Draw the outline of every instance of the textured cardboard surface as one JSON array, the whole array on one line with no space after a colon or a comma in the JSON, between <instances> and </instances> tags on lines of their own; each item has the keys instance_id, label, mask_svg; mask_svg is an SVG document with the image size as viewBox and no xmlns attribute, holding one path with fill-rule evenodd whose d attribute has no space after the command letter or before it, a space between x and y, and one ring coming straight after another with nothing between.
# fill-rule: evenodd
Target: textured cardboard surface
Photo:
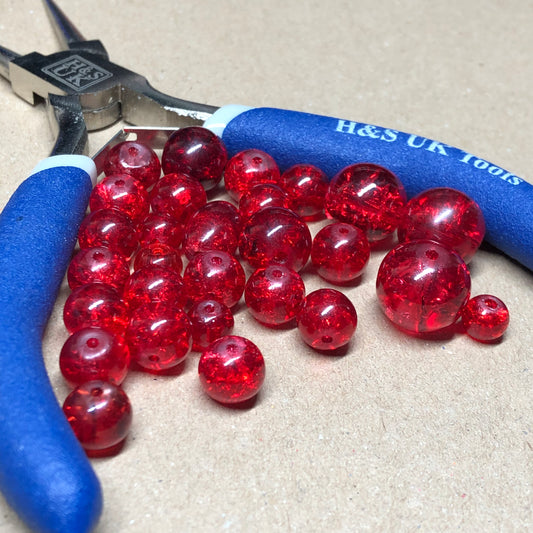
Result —
<instances>
[{"instance_id":1,"label":"textured cardboard surface","mask_svg":"<svg viewBox=\"0 0 533 533\"><path fill-rule=\"evenodd\" d=\"M533 296L533 274L492 250L483 249L471 263L473 293L493 293L508 303L512 322L501 344L483 346L461 335L431 340L407 337L393 328L379 310L374 291L375 275L385 251L375 252L359 285L345 288L360 314L357 334L343 357L326 357L304 346L294 329L268 330L255 323L241 305L235 312L235 333L247 336L263 350L267 366L267 383L255 403L247 409L229 409L212 402L201 392L196 374L197 354L192 354L179 376L162 377L133 373L124 385L134 407L134 425L124 450L117 457L93 461L105 494L105 508L97 533L155 531L523 531L533 528L531 501L533 443L531 300ZM265 105L337 116L398 129L437 139L485 158L532 182L531 160L533 67L531 62L533 7L528 1L488 2L361 1L301 2L224 0L199 2L73 0L61 5L87 38L102 38L112 60L144 75L160 90L190 100L214 104ZM43 106L32 107L14 95L7 82L0 80L0 123L2 132L0 202L2 206L36 162L48 153L53 142ZM58 46L40 2L3 0L0 43L20 53L56 51ZM69 290L62 289L44 341L46 361L59 401L69 392L59 374L57 358L66 336L60 312ZM14 514L0 499L0 532L25 531ZM89 136L93 152L115 132L118 126ZM307 270L303 275L308 291L327 285Z\"/></svg>"}]
</instances>

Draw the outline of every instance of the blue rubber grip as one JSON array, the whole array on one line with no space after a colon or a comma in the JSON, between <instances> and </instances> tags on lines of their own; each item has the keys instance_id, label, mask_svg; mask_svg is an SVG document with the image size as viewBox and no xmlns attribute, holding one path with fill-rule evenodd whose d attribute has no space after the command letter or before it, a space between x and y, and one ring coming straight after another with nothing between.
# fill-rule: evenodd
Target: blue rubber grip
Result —
<instances>
[{"instance_id":1,"label":"blue rubber grip","mask_svg":"<svg viewBox=\"0 0 533 533\"><path fill-rule=\"evenodd\" d=\"M478 203L484 215L487 230L485 238L488 242L533 271L533 186L512 173L464 151L426 138L372 125L334 118L278 109L259 108L246 111L231 120L221 136L231 155L248 148L262 149L273 156L282 170L298 163L314 164L323 170L330 178L347 165L359 162L372 162L389 168L401 179L409 197L429 188L446 186L463 191Z\"/></svg>"},{"instance_id":2,"label":"blue rubber grip","mask_svg":"<svg viewBox=\"0 0 533 533\"><path fill-rule=\"evenodd\" d=\"M32 530L41 532L72 533L91 531L98 519L103 505L99 482L85 453L75 437L54 394L44 366L41 344L44 330L72 253L79 225L84 215L92 184L88 173L76 167L55 167L34 174L21 184L0 215L0 488L6 500Z\"/></svg>"}]
</instances>

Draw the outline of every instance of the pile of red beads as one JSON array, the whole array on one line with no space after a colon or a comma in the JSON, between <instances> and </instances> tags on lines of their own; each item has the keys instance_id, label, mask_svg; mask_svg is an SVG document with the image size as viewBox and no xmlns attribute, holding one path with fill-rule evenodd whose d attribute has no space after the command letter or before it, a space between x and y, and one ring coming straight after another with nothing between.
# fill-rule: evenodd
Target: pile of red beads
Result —
<instances>
[{"instance_id":1,"label":"pile of red beads","mask_svg":"<svg viewBox=\"0 0 533 533\"><path fill-rule=\"evenodd\" d=\"M64 410L80 442L91 456L112 453L123 443L131 422L131 405L121 386L130 368L155 373L170 373L194 351L202 352L197 366L201 386L212 399L225 404L240 403L256 396L265 379L265 361L258 347L247 338L232 334L234 323L232 310L243 298L250 315L267 327L295 326L305 344L324 353L334 353L348 345L357 327L356 307L342 291L328 287L307 294L300 272L310 263L315 272L329 283L341 286L361 278L375 243L392 242L396 233L400 242L384 258L377 276L377 297L387 317L401 329L414 335L437 331L462 321L466 333L483 343L501 337L508 323L508 310L500 299L486 295L470 299L470 276L467 266L484 237L484 221L478 206L464 194L450 189L432 189L408 201L402 183L390 170L370 163L357 163L343 169L330 181L320 169L303 163L281 173L274 159L260 150L246 150L228 158L223 142L208 130L192 126L172 133L160 159L151 148L129 140L111 148L105 167L105 177L94 187L89 204L90 211L79 228L79 248L69 267L67 278L72 291L64 307L64 323L70 334L60 355L60 368L67 382L75 388L65 401ZM232 202L207 198L223 182ZM308 222L326 218L332 219L312 237Z\"/></svg>"}]
</instances>

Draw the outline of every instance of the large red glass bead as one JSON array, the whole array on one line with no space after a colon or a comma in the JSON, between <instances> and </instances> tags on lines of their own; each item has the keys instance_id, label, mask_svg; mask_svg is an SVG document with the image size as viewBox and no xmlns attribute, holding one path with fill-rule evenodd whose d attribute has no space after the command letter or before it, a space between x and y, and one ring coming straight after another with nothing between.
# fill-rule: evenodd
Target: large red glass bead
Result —
<instances>
[{"instance_id":1,"label":"large red glass bead","mask_svg":"<svg viewBox=\"0 0 533 533\"><path fill-rule=\"evenodd\" d=\"M201 385L206 393L215 400L222 403L231 404L242 402L250 399L258 393L263 384L265 377L265 364L264 359L258 347L252 341L240 336L229 335L217 339L206 348L200 357L198 371Z\"/></svg>"},{"instance_id":2,"label":"large red glass bead","mask_svg":"<svg viewBox=\"0 0 533 533\"><path fill-rule=\"evenodd\" d=\"M395 175L387 169L370 163L361 163L347 166L337 174L330 183L325 200L325 210L328 217L357 226L364 230L370 242L380 241L386 238L395 231L404 215L406 195L403 185Z\"/></svg>"},{"instance_id":3,"label":"large red glass bead","mask_svg":"<svg viewBox=\"0 0 533 533\"><path fill-rule=\"evenodd\" d=\"M357 324L357 315L356 310L349 298L341 292L334 289L319 289L310 293L305 299L303 307L297 317L297 325L302 338L308 345L318 350L328 351L337 349L348 344L355 332Z\"/></svg>"},{"instance_id":4,"label":"large red glass bead","mask_svg":"<svg viewBox=\"0 0 533 533\"><path fill-rule=\"evenodd\" d=\"M140 222L137 228L139 243L143 247L152 244L164 244L173 248L178 249L181 245L183 237L184 229L183 225L179 223L174 219L167 215L155 213L150 213L147 217Z\"/></svg>"},{"instance_id":5,"label":"large red glass bead","mask_svg":"<svg viewBox=\"0 0 533 533\"><path fill-rule=\"evenodd\" d=\"M293 210L305 220L312 220L320 218L324 215L324 200L328 189L329 183L328 178L324 172L315 166L307 164L299 164L290 168L283 173L281 177L282 186L288 195L291 203L291 209Z\"/></svg>"},{"instance_id":6,"label":"large red glass bead","mask_svg":"<svg viewBox=\"0 0 533 533\"><path fill-rule=\"evenodd\" d=\"M128 310L118 291L112 286L102 283L91 283L77 288L70 294L65 303L63 310L63 317L66 328L71 333L86 327L100 327L116 334L122 335L128 322Z\"/></svg>"},{"instance_id":7,"label":"large red glass bead","mask_svg":"<svg viewBox=\"0 0 533 533\"><path fill-rule=\"evenodd\" d=\"M221 302L231 309L240 299L244 290L246 280L244 271L238 260L230 254L221 250L212 250L195 254L186 267L183 276L187 292L192 302L199 300L214 299Z\"/></svg>"},{"instance_id":8,"label":"large red glass bead","mask_svg":"<svg viewBox=\"0 0 533 533\"><path fill-rule=\"evenodd\" d=\"M462 311L462 320L463 326L467 334L474 339L483 342L489 342L497 340L501 338L508 327L510 318L508 309L504 302L498 298L492 295L482 294L470 299Z\"/></svg>"},{"instance_id":9,"label":"large red glass bead","mask_svg":"<svg viewBox=\"0 0 533 533\"><path fill-rule=\"evenodd\" d=\"M435 240L457 251L466 263L470 261L480 245L485 235L485 223L480 207L470 198L465 194L454 189L444 187L426 190L413 198L407 203L405 216L398 229L398 237L401 242L424 239Z\"/></svg>"},{"instance_id":10,"label":"large red glass bead","mask_svg":"<svg viewBox=\"0 0 533 533\"><path fill-rule=\"evenodd\" d=\"M106 176L114 174L126 174L130 175L142 183L147 190L150 187L159 179L161 172L161 165L157 154L147 145L134 141L125 141L116 145L109 150L104 165L104 172Z\"/></svg>"},{"instance_id":11,"label":"large red glass bead","mask_svg":"<svg viewBox=\"0 0 533 533\"><path fill-rule=\"evenodd\" d=\"M370 247L365 234L360 228L347 223L337 222L324 227L314 236L311 252L311 260L319 275L326 280L332 283L340 284L352 281L361 275L367 264L370 256Z\"/></svg>"},{"instance_id":12,"label":"large red glass bead","mask_svg":"<svg viewBox=\"0 0 533 533\"><path fill-rule=\"evenodd\" d=\"M283 265L274 264L266 267L257 269L249 278L246 284L244 294L246 306L254 318L265 325L276 326L288 323L293 320L300 311L305 297L305 287L301 276L293 270Z\"/></svg>"},{"instance_id":13,"label":"large red glass bead","mask_svg":"<svg viewBox=\"0 0 533 533\"><path fill-rule=\"evenodd\" d=\"M171 135L165 145L162 156L162 166L165 174L176 173L183 173L199 181L206 190L211 190L221 181L223 172L227 161L227 150L219 137L206 128L193 126L179 129Z\"/></svg>"},{"instance_id":14,"label":"large red glass bead","mask_svg":"<svg viewBox=\"0 0 533 533\"><path fill-rule=\"evenodd\" d=\"M60 371L68 384L73 387L80 385L85 382L93 380L103 380L119 386L127 375L130 360L129 351L122 337L114 334L107 330L100 328L91 327L78 330L69 337L61 349L59 360Z\"/></svg>"},{"instance_id":15,"label":"large red glass bead","mask_svg":"<svg viewBox=\"0 0 533 533\"><path fill-rule=\"evenodd\" d=\"M148 266L158 266L173 270L180 275L184 266L178 250L167 245L158 243L153 243L140 249L133 260L134 270L138 270Z\"/></svg>"},{"instance_id":16,"label":"large red glass bead","mask_svg":"<svg viewBox=\"0 0 533 533\"><path fill-rule=\"evenodd\" d=\"M112 250L117 252L126 258L130 258L135 251L138 245L138 238L136 229L134 225L127 215L116 209L103 209L89 213L82 222L78 234L78 238L79 244L81 249L100 246L104 246Z\"/></svg>"},{"instance_id":17,"label":"large red glass bead","mask_svg":"<svg viewBox=\"0 0 533 533\"><path fill-rule=\"evenodd\" d=\"M207 199L206 192L200 183L196 180L184 174L172 173L164 176L159 180L153 188L150 195L150 202L153 212L160 214L166 214L172 217L179 222L185 224L190 217L202 206L206 203Z\"/></svg>"},{"instance_id":18,"label":"large red glass bead","mask_svg":"<svg viewBox=\"0 0 533 533\"><path fill-rule=\"evenodd\" d=\"M255 213L261 209L268 207L276 207L291 208L289 198L285 191L275 184L269 183L255 185L246 191L241 197L239 203L239 210L242 220L246 221Z\"/></svg>"},{"instance_id":19,"label":"large red glass bead","mask_svg":"<svg viewBox=\"0 0 533 533\"><path fill-rule=\"evenodd\" d=\"M412 241L398 246L389 252L380 265L377 277L377 296L386 316L394 323L406 332L415 334L436 331L449 326L455 322L469 297L471 284L470 276L467 266L457 253L434 241Z\"/></svg>"},{"instance_id":20,"label":"large red glass bead","mask_svg":"<svg viewBox=\"0 0 533 533\"><path fill-rule=\"evenodd\" d=\"M265 183L273 183L279 185L281 181L279 168L273 158L268 154L260 150L254 149L247 149L236 154L228 161L224 173L224 182L226 190L233 199L238 200L248 190L256 184Z\"/></svg>"},{"instance_id":21,"label":"large red glass bead","mask_svg":"<svg viewBox=\"0 0 533 533\"><path fill-rule=\"evenodd\" d=\"M96 211L100 209L115 208L127 215L132 221L136 223L147 215L149 211L148 193L140 182L128 174L114 174L106 177L95 186L90 194L89 205L91 211Z\"/></svg>"},{"instance_id":22,"label":"large red glass bead","mask_svg":"<svg viewBox=\"0 0 533 533\"><path fill-rule=\"evenodd\" d=\"M89 456L102 456L114 454L127 436L131 427L132 415L131 405L128 397L121 387L99 380L94 380L85 383L74 389L66 398L63 405L63 411L76 437Z\"/></svg>"},{"instance_id":23,"label":"large red glass bead","mask_svg":"<svg viewBox=\"0 0 533 533\"><path fill-rule=\"evenodd\" d=\"M312 239L308 226L298 215L288 209L276 207L272 207L263 209L252 215L242 230L239 242L240 255L255 269L271 263L282 264L296 271L300 271L306 264L311 251Z\"/></svg>"},{"instance_id":24,"label":"large red glass bead","mask_svg":"<svg viewBox=\"0 0 533 533\"><path fill-rule=\"evenodd\" d=\"M234 319L231 310L224 304L216 300L210 299L206 300L200 300L194 303L188 313L191 324L194 351L203 351L210 343L219 338L230 333L234 326Z\"/></svg>"},{"instance_id":25,"label":"large red glass bead","mask_svg":"<svg viewBox=\"0 0 533 533\"><path fill-rule=\"evenodd\" d=\"M129 347L132 360L145 370L157 372L169 370L184 361L191 349L192 344L191 327L188 317L184 310L174 305L167 305L156 302L152 302L140 306L132 311L129 323L126 332L126 341Z\"/></svg>"},{"instance_id":26,"label":"large red glass bead","mask_svg":"<svg viewBox=\"0 0 533 533\"><path fill-rule=\"evenodd\" d=\"M81 249L72 259L67 272L67 278L70 289L74 289L78 287L89 283L98 282L104 283L120 289L124 284L129 275L129 268L126 259L120 254L102 246L97 247Z\"/></svg>"}]
</instances>

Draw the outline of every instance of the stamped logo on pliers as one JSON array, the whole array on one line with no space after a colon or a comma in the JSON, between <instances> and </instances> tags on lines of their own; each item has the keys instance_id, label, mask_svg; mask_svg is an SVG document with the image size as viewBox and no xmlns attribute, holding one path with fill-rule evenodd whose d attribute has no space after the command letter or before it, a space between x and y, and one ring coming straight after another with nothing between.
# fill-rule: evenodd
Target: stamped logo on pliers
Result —
<instances>
[{"instance_id":1,"label":"stamped logo on pliers","mask_svg":"<svg viewBox=\"0 0 533 533\"><path fill-rule=\"evenodd\" d=\"M112 77L113 74L78 55L72 55L42 69L44 73L61 82L70 88L76 91L82 91L89 87L106 79Z\"/></svg>"}]
</instances>

